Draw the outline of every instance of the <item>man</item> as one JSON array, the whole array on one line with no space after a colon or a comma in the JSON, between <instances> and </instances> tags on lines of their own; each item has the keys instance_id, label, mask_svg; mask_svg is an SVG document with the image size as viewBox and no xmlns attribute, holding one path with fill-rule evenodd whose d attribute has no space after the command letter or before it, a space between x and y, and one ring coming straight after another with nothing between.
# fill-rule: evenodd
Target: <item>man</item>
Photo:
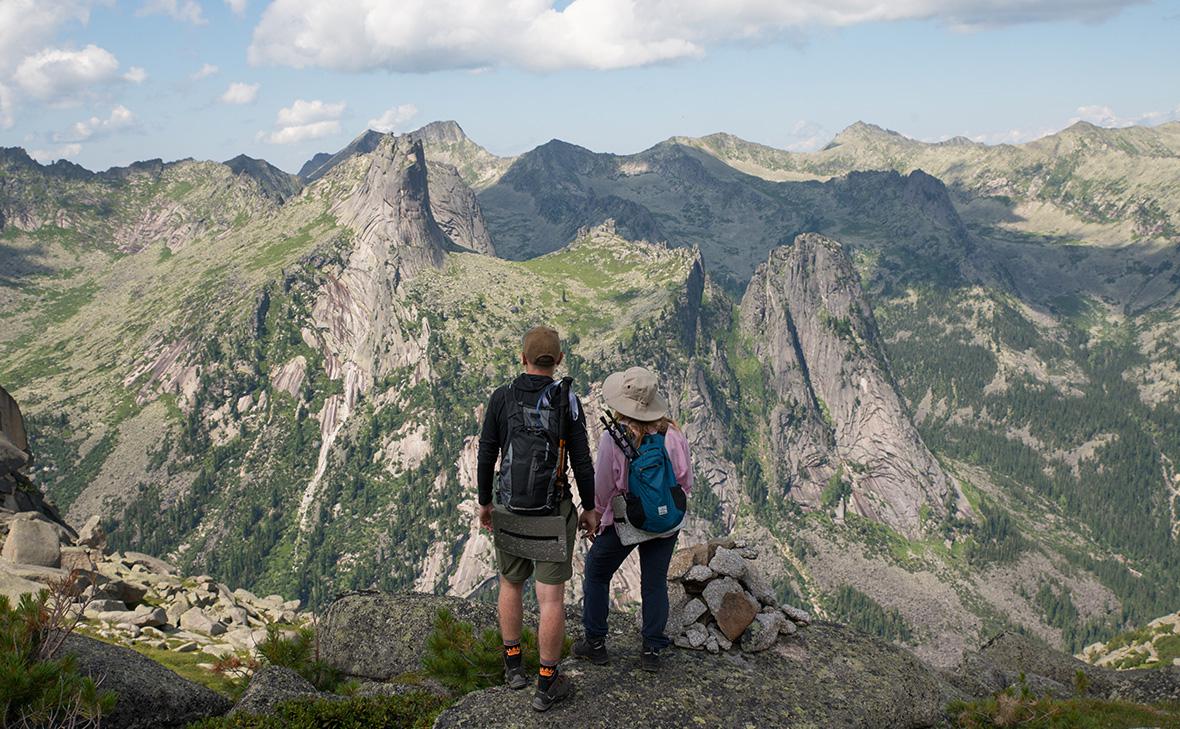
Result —
<instances>
[{"instance_id":1,"label":"man","mask_svg":"<svg viewBox=\"0 0 1180 729\"><path fill-rule=\"evenodd\" d=\"M560 425L563 441L556 457L551 509L537 507L536 513L553 512L565 519L567 551L562 561L536 561L496 549L499 574L499 620L503 640L506 683L513 689L521 689L530 684L522 665L521 644L523 586L530 574L536 579L536 596L540 611L539 647L540 669L532 707L543 712L568 695L572 688L568 677L559 674L557 666L564 642L564 585L572 576L572 552L578 524L588 536L597 532L599 516L595 509L593 468L581 403L552 377L564 358L557 331L538 325L524 334L521 358L524 373L492 394L486 411L478 447L477 478L480 524L492 530L493 514L492 496L497 459L503 454L500 471L499 493L501 505L520 514L507 503L514 474L518 474L522 462L536 463L539 456L520 453L529 442L545 442L536 433L544 428L529 431L537 440L520 439L525 420L550 414L561 423L544 421L546 427ZM572 464L583 512L576 518L566 471L565 455ZM552 452L546 447L544 458Z\"/></svg>"}]
</instances>

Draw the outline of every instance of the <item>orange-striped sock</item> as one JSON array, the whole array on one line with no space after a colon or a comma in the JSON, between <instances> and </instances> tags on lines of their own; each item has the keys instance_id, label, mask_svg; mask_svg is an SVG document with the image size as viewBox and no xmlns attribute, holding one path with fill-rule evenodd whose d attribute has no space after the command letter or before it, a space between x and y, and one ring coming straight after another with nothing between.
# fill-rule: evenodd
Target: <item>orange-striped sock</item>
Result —
<instances>
[{"instance_id":1,"label":"orange-striped sock","mask_svg":"<svg viewBox=\"0 0 1180 729\"><path fill-rule=\"evenodd\" d=\"M504 651L504 661L507 668L519 668L522 664L522 648L519 641L505 642L503 647Z\"/></svg>"}]
</instances>

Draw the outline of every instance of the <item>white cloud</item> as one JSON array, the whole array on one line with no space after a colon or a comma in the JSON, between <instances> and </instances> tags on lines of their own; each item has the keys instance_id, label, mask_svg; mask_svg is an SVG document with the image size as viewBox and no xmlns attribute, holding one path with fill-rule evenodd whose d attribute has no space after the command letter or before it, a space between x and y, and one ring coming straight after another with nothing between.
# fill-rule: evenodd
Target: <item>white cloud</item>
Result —
<instances>
[{"instance_id":1,"label":"white cloud","mask_svg":"<svg viewBox=\"0 0 1180 729\"><path fill-rule=\"evenodd\" d=\"M94 115L88 119L77 122L72 125L68 133L60 133L54 134L54 142L81 142L108 135L112 133L132 126L135 122L135 116L130 110L121 105L117 105L112 110L109 116L104 119Z\"/></svg>"},{"instance_id":2,"label":"white cloud","mask_svg":"<svg viewBox=\"0 0 1180 729\"><path fill-rule=\"evenodd\" d=\"M29 95L14 76L17 69L39 51L43 52L62 26L71 23L88 23L92 0L0 0L0 129L9 128L13 125L17 107L22 97ZM32 84L38 79L30 78Z\"/></svg>"},{"instance_id":3,"label":"white cloud","mask_svg":"<svg viewBox=\"0 0 1180 729\"><path fill-rule=\"evenodd\" d=\"M237 15L243 15L247 5L247 0L225 0L225 4Z\"/></svg>"},{"instance_id":4,"label":"white cloud","mask_svg":"<svg viewBox=\"0 0 1180 729\"><path fill-rule=\"evenodd\" d=\"M396 131L406 122L415 117L419 111L414 104L403 104L386 110L379 116L367 122L367 127L372 130L385 133Z\"/></svg>"},{"instance_id":5,"label":"white cloud","mask_svg":"<svg viewBox=\"0 0 1180 729\"><path fill-rule=\"evenodd\" d=\"M1088 105L1078 107L1076 116L1072 117L1069 122L1071 124L1084 121L1103 127L1123 127L1137 125L1155 125L1180 119L1180 105L1170 111L1150 111L1134 116L1125 117L1118 114L1109 106L1103 105Z\"/></svg>"},{"instance_id":6,"label":"white cloud","mask_svg":"<svg viewBox=\"0 0 1180 729\"><path fill-rule=\"evenodd\" d=\"M29 150L29 155L41 163L46 164L65 158L75 157L82 151L82 144L71 143L58 146L53 150L41 149L35 149Z\"/></svg>"},{"instance_id":7,"label":"white cloud","mask_svg":"<svg viewBox=\"0 0 1180 729\"><path fill-rule=\"evenodd\" d=\"M138 66L133 66L123 75L123 79L129 82L137 84L142 83L147 77L146 70Z\"/></svg>"},{"instance_id":8,"label":"white cloud","mask_svg":"<svg viewBox=\"0 0 1180 729\"><path fill-rule=\"evenodd\" d=\"M200 80L214 75L219 72L219 67L213 64L205 63L202 67L195 72L189 78L194 81Z\"/></svg>"},{"instance_id":9,"label":"white cloud","mask_svg":"<svg viewBox=\"0 0 1180 729\"><path fill-rule=\"evenodd\" d=\"M345 102L328 103L318 100L308 101L300 99L293 102L292 106L279 109L276 120L276 129L269 133L259 133L259 139L274 144L289 144L329 136L340 131L340 119L346 107Z\"/></svg>"},{"instance_id":10,"label":"white cloud","mask_svg":"<svg viewBox=\"0 0 1180 729\"><path fill-rule=\"evenodd\" d=\"M845 26L876 21L933 20L961 29L1063 19L1100 20L1142 0L896 0L890 3L862 0L575 0L559 9L554 0L405 0L396 4L381 0L272 0L255 30L249 52L250 62L353 71L380 69L407 71L514 66L543 71L567 68L613 69L699 56L715 44L737 41L764 41L790 37L803 29L819 26Z\"/></svg>"},{"instance_id":11,"label":"white cloud","mask_svg":"<svg viewBox=\"0 0 1180 729\"><path fill-rule=\"evenodd\" d=\"M203 15L202 5L196 0L146 0L136 13L139 15L166 15L178 21L187 22L197 25L203 25L207 23Z\"/></svg>"},{"instance_id":12,"label":"white cloud","mask_svg":"<svg viewBox=\"0 0 1180 729\"><path fill-rule=\"evenodd\" d=\"M260 88L260 84L248 84L239 82L235 82L230 84L226 91L222 94L219 100L225 104L243 105L253 103L256 99Z\"/></svg>"},{"instance_id":13,"label":"white cloud","mask_svg":"<svg viewBox=\"0 0 1180 729\"><path fill-rule=\"evenodd\" d=\"M322 121L298 126L280 128L273 132L261 136L262 140L272 144L290 144L325 137L338 133L341 129L339 121Z\"/></svg>"},{"instance_id":14,"label":"white cloud","mask_svg":"<svg viewBox=\"0 0 1180 729\"><path fill-rule=\"evenodd\" d=\"M1014 128L1004 131L966 134L973 141L989 144L1020 144L1040 139L1055 133L1080 121L1084 121L1103 127L1150 126L1180 120L1180 105L1168 112L1152 111L1132 116L1123 116L1107 105L1086 105L1077 108L1076 113L1059 127L1021 128Z\"/></svg>"},{"instance_id":15,"label":"white cloud","mask_svg":"<svg viewBox=\"0 0 1180 729\"><path fill-rule=\"evenodd\" d=\"M85 0L56 0L50 3L43 0L0 0L0 75L10 72L20 60L42 47L50 40L61 25L71 21L86 23L89 17L90 2Z\"/></svg>"},{"instance_id":16,"label":"white cloud","mask_svg":"<svg viewBox=\"0 0 1180 729\"><path fill-rule=\"evenodd\" d=\"M807 120L800 120L795 123L790 132L790 140L785 147L788 151L797 152L804 152L815 151L831 141L832 136L824 126L816 122Z\"/></svg>"},{"instance_id":17,"label":"white cloud","mask_svg":"<svg viewBox=\"0 0 1180 729\"><path fill-rule=\"evenodd\" d=\"M296 126L323 120L339 119L346 106L344 102L328 103L319 100L307 101L298 98L291 106L280 109L277 116L277 125L282 126Z\"/></svg>"},{"instance_id":18,"label":"white cloud","mask_svg":"<svg viewBox=\"0 0 1180 729\"><path fill-rule=\"evenodd\" d=\"M92 44L80 50L47 48L25 58L17 67L12 77L20 88L29 95L42 100L66 100L96 85L114 80L118 70L118 60L108 51Z\"/></svg>"}]
</instances>

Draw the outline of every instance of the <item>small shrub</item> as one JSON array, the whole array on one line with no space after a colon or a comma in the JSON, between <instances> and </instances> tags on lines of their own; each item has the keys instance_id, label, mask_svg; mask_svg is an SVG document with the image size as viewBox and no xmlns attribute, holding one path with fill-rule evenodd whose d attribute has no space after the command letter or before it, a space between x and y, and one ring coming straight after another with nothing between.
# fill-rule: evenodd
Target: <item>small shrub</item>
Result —
<instances>
[{"instance_id":1,"label":"small shrub","mask_svg":"<svg viewBox=\"0 0 1180 729\"><path fill-rule=\"evenodd\" d=\"M498 630L488 629L477 637L472 623L459 621L447 609L440 609L437 614L433 630L427 641L426 651L422 664L426 673L454 691L461 694L503 684L502 638ZM540 669L536 633L526 628L521 635L525 670L533 674ZM563 649L563 655L569 650L568 638Z\"/></svg>"},{"instance_id":2,"label":"small shrub","mask_svg":"<svg viewBox=\"0 0 1180 729\"><path fill-rule=\"evenodd\" d=\"M261 667L261 662L252 657L245 657L235 654L220 657L213 663L211 671L226 679L229 697L235 701L240 697L248 685L251 675Z\"/></svg>"},{"instance_id":3,"label":"small shrub","mask_svg":"<svg viewBox=\"0 0 1180 729\"><path fill-rule=\"evenodd\" d=\"M116 699L114 692L101 692L93 679L79 675L74 656L58 656L64 641L77 625L82 608L72 608L73 596L77 594L79 572L75 569L69 576L34 595L25 593L14 608L7 596L0 595L0 726L24 729L36 727L99 727L102 716L113 709Z\"/></svg>"},{"instance_id":4,"label":"small shrub","mask_svg":"<svg viewBox=\"0 0 1180 729\"><path fill-rule=\"evenodd\" d=\"M429 729L437 716L449 703L447 699L425 693L413 693L396 696L362 698L358 697L340 701L318 701L298 700L281 704L269 715L236 714L232 716L207 719L190 725L187 729L321 729L327 726L336 729Z\"/></svg>"},{"instance_id":5,"label":"small shrub","mask_svg":"<svg viewBox=\"0 0 1180 729\"><path fill-rule=\"evenodd\" d=\"M281 626L272 623L267 626L267 638L256 647L264 663L288 668L299 674L321 691L336 691L342 682L340 672L320 659L318 640L314 629L305 627L296 629L294 636L289 637L283 636Z\"/></svg>"}]
</instances>

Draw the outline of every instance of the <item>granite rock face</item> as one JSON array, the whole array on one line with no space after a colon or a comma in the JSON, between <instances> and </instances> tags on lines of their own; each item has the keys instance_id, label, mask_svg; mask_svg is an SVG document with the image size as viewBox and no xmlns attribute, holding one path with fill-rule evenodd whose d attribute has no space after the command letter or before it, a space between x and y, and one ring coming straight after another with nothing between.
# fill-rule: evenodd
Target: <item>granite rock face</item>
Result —
<instances>
[{"instance_id":1,"label":"granite rock face","mask_svg":"<svg viewBox=\"0 0 1180 729\"><path fill-rule=\"evenodd\" d=\"M488 255L495 255L495 249L474 192L463 181L459 173L452 165L431 161L428 165L430 180L430 197L431 211L436 222L453 244L464 249Z\"/></svg>"},{"instance_id":2,"label":"granite rock face","mask_svg":"<svg viewBox=\"0 0 1180 729\"><path fill-rule=\"evenodd\" d=\"M21 512L14 517L9 526L9 532L4 542L2 554L3 559L13 563L47 567L58 567L61 563L61 545L58 529L35 512Z\"/></svg>"},{"instance_id":3,"label":"granite rock face","mask_svg":"<svg viewBox=\"0 0 1180 729\"><path fill-rule=\"evenodd\" d=\"M317 699L342 700L343 697L320 692L309 682L293 670L278 666L266 666L253 675L247 688L229 713L233 714L267 714L272 712L279 704L296 699Z\"/></svg>"},{"instance_id":4,"label":"granite rock face","mask_svg":"<svg viewBox=\"0 0 1180 729\"><path fill-rule=\"evenodd\" d=\"M853 263L838 242L817 234L801 234L791 244L774 249L752 278L741 304L742 327L761 336L753 337L755 354L768 370L770 387L777 395L767 426L773 469L768 482L787 484L795 500L814 507L821 505L822 493L834 480L846 487L846 508L912 536L920 530L919 510L925 505L940 517L958 498L957 490L917 433L897 391L873 313L864 295Z\"/></svg>"},{"instance_id":5,"label":"granite rock face","mask_svg":"<svg viewBox=\"0 0 1180 729\"><path fill-rule=\"evenodd\" d=\"M957 694L934 671L905 650L841 625L819 623L764 652L744 654L744 660L735 660L731 654L714 655L703 651L667 651L660 674L648 674L638 669L640 642L631 632L612 642L612 664L607 668L573 660L562 665L576 687L576 694L563 705L544 714L533 713L519 693L500 687L469 694L441 714L435 724L437 728L586 726L841 727L914 729L941 726L946 701Z\"/></svg>"},{"instance_id":6,"label":"granite rock face","mask_svg":"<svg viewBox=\"0 0 1180 729\"><path fill-rule=\"evenodd\" d=\"M379 681L386 681L407 672L419 670L427 638L431 631L439 609L448 609L459 619L472 623L478 633L489 628L499 628L495 604L476 603L457 598L415 593L399 593L359 592L342 596L329 606L320 623L320 646L322 659L348 676ZM525 623L535 628L536 618L526 613Z\"/></svg>"}]
</instances>

